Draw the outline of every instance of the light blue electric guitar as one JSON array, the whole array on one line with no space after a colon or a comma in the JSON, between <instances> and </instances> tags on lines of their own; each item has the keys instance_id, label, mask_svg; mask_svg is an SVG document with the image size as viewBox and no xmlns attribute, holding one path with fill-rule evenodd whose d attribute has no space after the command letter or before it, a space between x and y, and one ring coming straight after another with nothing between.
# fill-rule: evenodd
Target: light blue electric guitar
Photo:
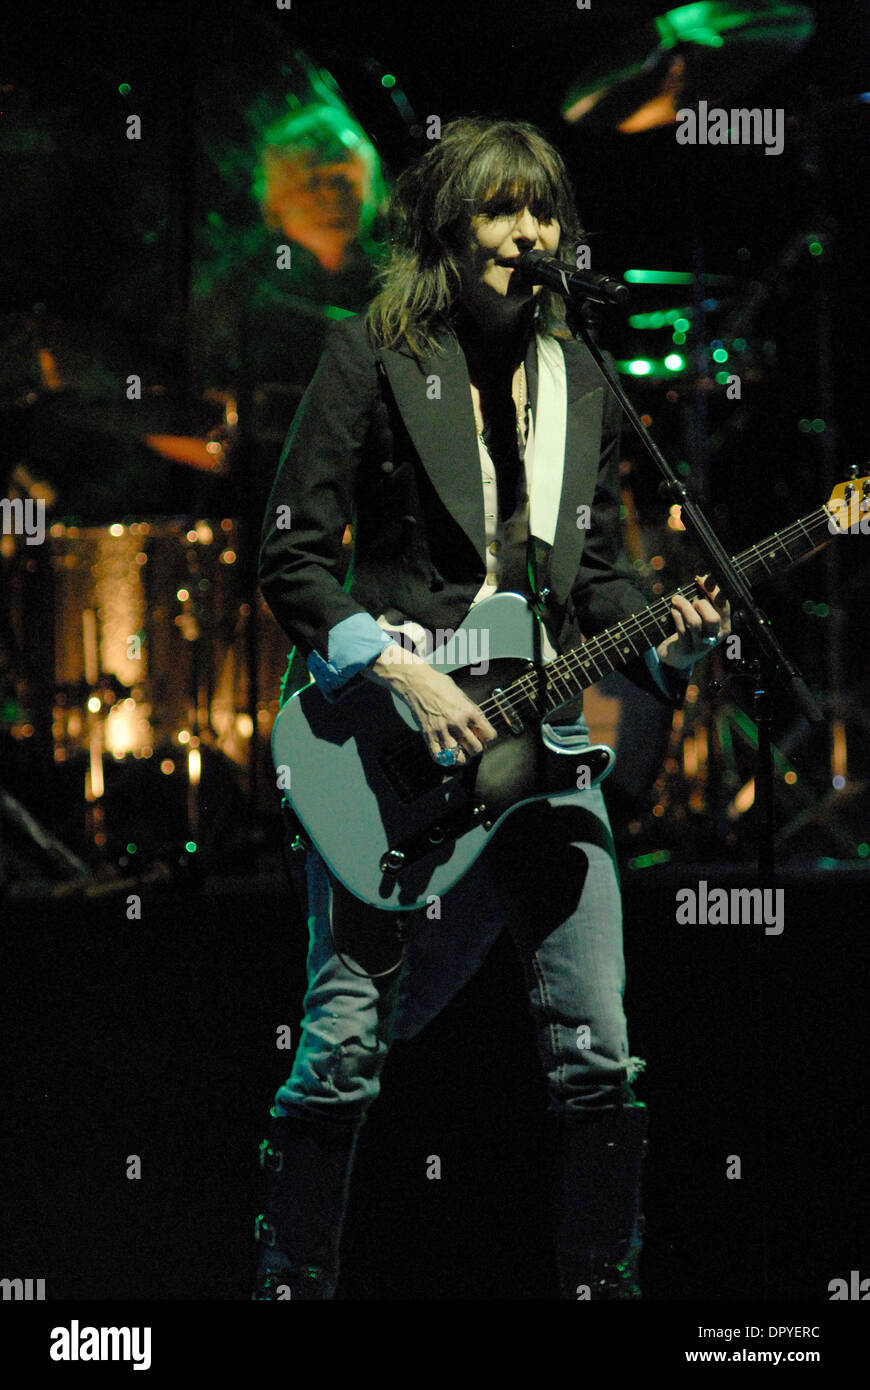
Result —
<instances>
[{"instance_id":1,"label":"light blue electric guitar","mask_svg":"<svg viewBox=\"0 0 870 1390\"><path fill-rule=\"evenodd\" d=\"M543 740L540 726L570 699L662 641L670 632L670 595L546 664L535 664L537 618L523 596L501 592L476 604L465 620L427 660L446 672L482 710L498 734L479 757L447 770L436 764L409 708L386 688L366 681L337 701L328 701L313 683L296 693L279 712L272 735L272 753L286 800L333 874L359 899L387 911L408 911L425 906L431 895L444 895L474 863L501 822L522 803L597 786L613 768L616 754L606 744L558 751ZM853 528L870 511L870 478L839 484L826 505L738 556L733 563L750 584L810 554L839 530ZM678 590L691 600L702 593L694 582Z\"/></svg>"}]
</instances>

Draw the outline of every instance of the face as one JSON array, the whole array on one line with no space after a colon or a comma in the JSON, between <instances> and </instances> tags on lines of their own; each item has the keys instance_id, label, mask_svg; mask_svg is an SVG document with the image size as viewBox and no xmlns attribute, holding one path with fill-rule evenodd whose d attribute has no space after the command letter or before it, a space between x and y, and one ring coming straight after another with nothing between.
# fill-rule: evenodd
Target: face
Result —
<instances>
[{"instance_id":1,"label":"face","mask_svg":"<svg viewBox=\"0 0 870 1390\"><path fill-rule=\"evenodd\" d=\"M314 155L305 153L295 157L279 157L269 152L264 160L267 176L267 199L271 209L278 213L288 235L292 235L291 227L311 226L319 229L356 230L365 191L366 169L362 159L349 157L345 162L328 164L317 162Z\"/></svg>"},{"instance_id":2,"label":"face","mask_svg":"<svg viewBox=\"0 0 870 1390\"><path fill-rule=\"evenodd\" d=\"M349 156L346 162L330 164L317 163L315 155L305 153L295 156L285 156L269 151L263 160L267 181L265 203L272 218L278 222L286 236L313 251L326 269L337 270L341 264L346 248L358 234L368 175L363 159Z\"/></svg>"},{"instance_id":3,"label":"face","mask_svg":"<svg viewBox=\"0 0 870 1390\"><path fill-rule=\"evenodd\" d=\"M527 206L518 211L495 216L476 215L472 218L470 244L462 263L463 285L463 299L479 320L496 324L509 322L542 290L540 285L531 286L519 279L515 271L497 264L495 257L513 257L526 250L540 250L554 256L558 249L561 233L560 224L554 219L544 221L534 216Z\"/></svg>"}]
</instances>

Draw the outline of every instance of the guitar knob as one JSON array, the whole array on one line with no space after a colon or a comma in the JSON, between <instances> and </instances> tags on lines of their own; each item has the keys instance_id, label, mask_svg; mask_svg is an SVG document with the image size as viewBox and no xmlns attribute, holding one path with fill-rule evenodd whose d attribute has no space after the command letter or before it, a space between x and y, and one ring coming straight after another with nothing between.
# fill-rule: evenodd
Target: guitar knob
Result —
<instances>
[{"instance_id":1,"label":"guitar knob","mask_svg":"<svg viewBox=\"0 0 870 1390\"><path fill-rule=\"evenodd\" d=\"M444 839L444 832L442 828L438 826L433 826L428 833L428 839L431 844L436 845L442 843Z\"/></svg>"},{"instance_id":2,"label":"guitar knob","mask_svg":"<svg viewBox=\"0 0 870 1390\"><path fill-rule=\"evenodd\" d=\"M384 854L380 861L380 868L383 873L395 873L399 871L403 865L405 860L405 856L404 852L396 849L391 849Z\"/></svg>"}]
</instances>

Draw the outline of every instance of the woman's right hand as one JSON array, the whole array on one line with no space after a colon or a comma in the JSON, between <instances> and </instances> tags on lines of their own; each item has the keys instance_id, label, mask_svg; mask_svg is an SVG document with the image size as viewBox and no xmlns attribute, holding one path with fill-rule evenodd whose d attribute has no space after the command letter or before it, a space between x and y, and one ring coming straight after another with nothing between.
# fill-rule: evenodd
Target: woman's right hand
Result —
<instances>
[{"instance_id":1,"label":"woman's right hand","mask_svg":"<svg viewBox=\"0 0 870 1390\"><path fill-rule=\"evenodd\" d=\"M394 642L367 669L366 674L380 684L385 684L408 705L426 739L432 757L437 761L437 754L444 749L456 748L458 761L463 762L482 753L484 745L497 737L496 731L476 704L470 700L452 678Z\"/></svg>"}]
</instances>

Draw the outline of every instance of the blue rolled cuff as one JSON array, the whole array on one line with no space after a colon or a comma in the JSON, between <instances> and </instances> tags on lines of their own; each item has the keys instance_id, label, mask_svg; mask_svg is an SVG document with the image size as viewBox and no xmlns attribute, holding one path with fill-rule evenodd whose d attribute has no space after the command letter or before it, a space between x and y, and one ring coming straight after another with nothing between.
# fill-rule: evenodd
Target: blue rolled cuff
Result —
<instances>
[{"instance_id":1,"label":"blue rolled cuff","mask_svg":"<svg viewBox=\"0 0 870 1390\"><path fill-rule=\"evenodd\" d=\"M306 659L309 671L323 694L330 699L338 699L349 687L356 688L360 682L355 678L388 646L395 642L395 638L386 632L369 613L360 612L343 619L331 628L328 635L328 660L324 659L318 651L312 651Z\"/></svg>"}]
</instances>

